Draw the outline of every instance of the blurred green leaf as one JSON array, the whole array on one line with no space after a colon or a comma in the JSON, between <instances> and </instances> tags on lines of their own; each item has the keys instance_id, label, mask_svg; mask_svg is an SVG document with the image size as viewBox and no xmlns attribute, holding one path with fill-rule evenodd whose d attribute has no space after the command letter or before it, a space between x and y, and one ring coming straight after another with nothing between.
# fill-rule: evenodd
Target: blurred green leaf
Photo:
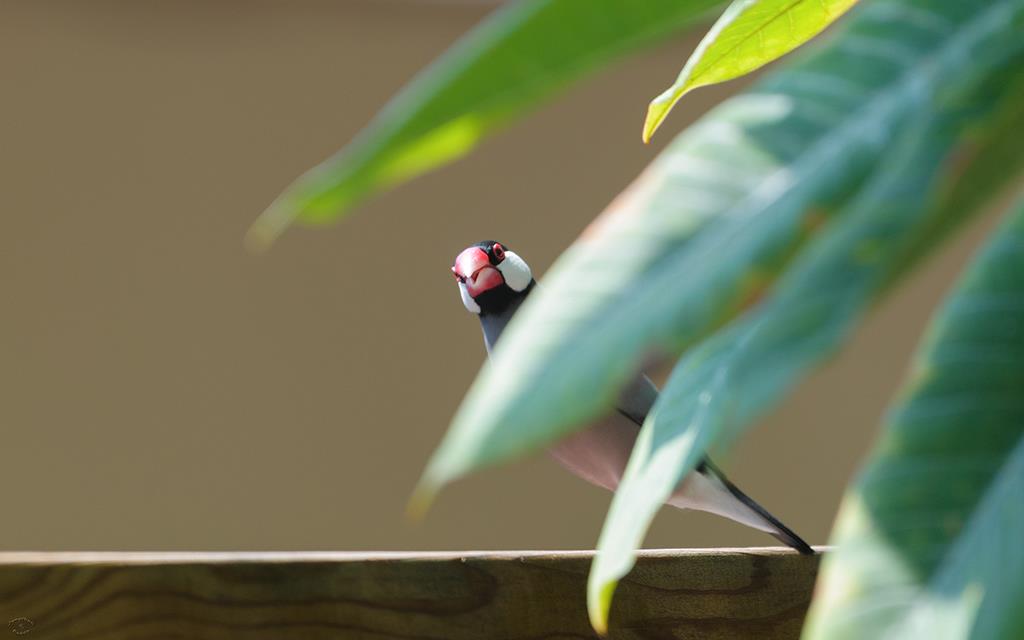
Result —
<instances>
[{"instance_id":1,"label":"blurred green leaf","mask_svg":"<svg viewBox=\"0 0 1024 640\"><path fill-rule=\"evenodd\" d=\"M963 189L981 201L992 195L990 184L963 180L956 162L959 151L977 139L978 120L995 125L988 130L986 151L1000 146L1010 131L1024 124L1024 72L1008 68L1009 73L994 74L985 87L969 87L967 95L947 96L940 111L924 110L893 143L865 188L848 204L834 222L801 253L764 304L689 352L677 367L645 423L604 526L589 584L591 615L598 628L606 624L611 593L617 581L632 568L635 553L653 517L684 475L696 467L710 446L734 435L794 384L812 366L835 352L869 307L867 303L912 264L905 258L917 249L922 236L936 242L935 226L964 220ZM1001 117L1007 109L1018 116L1011 122ZM1004 181L1014 174L1005 167L999 173Z\"/></svg>"},{"instance_id":2,"label":"blurred green leaf","mask_svg":"<svg viewBox=\"0 0 1024 640\"><path fill-rule=\"evenodd\" d=\"M1024 638L1024 546L1024 394L1024 209L1022 205L980 254L940 311L924 342L907 386L888 418L885 433L859 479L844 501L833 538L838 546L825 560L817 598L804 633L807 638Z\"/></svg>"},{"instance_id":3,"label":"blurred green leaf","mask_svg":"<svg viewBox=\"0 0 1024 640\"><path fill-rule=\"evenodd\" d=\"M782 56L814 37L847 11L858 0L734 0L704 38L686 63L673 85L650 103L643 129L643 141L648 142L675 104L692 89L733 79L749 73Z\"/></svg>"},{"instance_id":4,"label":"blurred green leaf","mask_svg":"<svg viewBox=\"0 0 1024 640\"><path fill-rule=\"evenodd\" d=\"M299 178L263 213L250 229L246 242L255 247L266 246L296 219L310 224L337 220L361 199L465 155L487 135L570 82L635 49L664 38L701 19L719 0L525 0L507 4L481 23L401 91L356 139L334 156Z\"/></svg>"},{"instance_id":5,"label":"blurred green leaf","mask_svg":"<svg viewBox=\"0 0 1024 640\"><path fill-rule=\"evenodd\" d=\"M469 393L422 479L416 498L425 500L443 484L476 468L542 447L611 408L619 391L651 355L675 355L706 336L756 301L803 245L837 215L888 151L890 139L952 87L977 86L988 76L1010 73L1023 45L1015 30L1024 0L1005 0L971 5L931 2L881 1L862 6L828 48L769 77L750 92L726 102L678 138L622 197L564 254L518 313ZM952 179L960 176L984 155L971 153L969 143L956 157ZM1018 159L993 171L1004 180Z\"/></svg>"}]
</instances>

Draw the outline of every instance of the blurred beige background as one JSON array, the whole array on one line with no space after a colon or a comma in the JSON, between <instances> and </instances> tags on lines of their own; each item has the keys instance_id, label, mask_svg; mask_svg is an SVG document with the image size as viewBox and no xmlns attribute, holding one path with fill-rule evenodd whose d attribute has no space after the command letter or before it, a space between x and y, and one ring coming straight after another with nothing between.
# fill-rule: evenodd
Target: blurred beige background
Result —
<instances>
[{"instance_id":1,"label":"blurred beige background","mask_svg":"<svg viewBox=\"0 0 1024 640\"><path fill-rule=\"evenodd\" d=\"M373 201L339 227L291 232L266 257L248 255L240 242L248 223L293 177L345 143L409 77L485 14L473 3L305 2L0 2L0 208L4 225L0 240L0 389L2 549L391 549L592 548L610 497L561 471L543 455L481 474L448 490L424 523L412 527L402 518L405 499L484 356L477 322L462 307L447 268L458 249L485 236L502 239L528 258L539 273L658 151L638 143L645 102L671 79L695 41L680 39L592 79L489 143L468 159ZM991 215L913 276L863 327L853 344L776 411L724 463L739 484L813 543L824 543L844 482L857 467L927 315L988 224ZM771 545L771 538L704 514L665 511L647 539L650 546ZM736 86L698 92L674 113L658 144Z\"/></svg>"}]
</instances>

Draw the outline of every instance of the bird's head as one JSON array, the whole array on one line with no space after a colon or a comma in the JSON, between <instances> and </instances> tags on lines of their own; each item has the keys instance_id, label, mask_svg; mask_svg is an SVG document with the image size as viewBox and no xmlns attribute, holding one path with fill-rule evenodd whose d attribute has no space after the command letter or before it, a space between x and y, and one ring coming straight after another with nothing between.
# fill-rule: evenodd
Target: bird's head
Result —
<instances>
[{"instance_id":1,"label":"bird's head","mask_svg":"<svg viewBox=\"0 0 1024 640\"><path fill-rule=\"evenodd\" d=\"M531 270L522 258L502 244L494 241L483 241L466 248L457 256L451 269L458 284L464 305L471 312L482 315L500 313L508 308L514 302L520 301L528 292L533 282Z\"/></svg>"}]
</instances>

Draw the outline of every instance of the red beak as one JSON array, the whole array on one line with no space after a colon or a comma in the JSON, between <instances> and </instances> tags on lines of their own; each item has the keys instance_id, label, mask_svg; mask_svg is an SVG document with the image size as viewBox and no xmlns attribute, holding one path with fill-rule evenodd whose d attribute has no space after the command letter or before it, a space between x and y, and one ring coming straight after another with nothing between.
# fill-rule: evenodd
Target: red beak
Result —
<instances>
[{"instance_id":1,"label":"red beak","mask_svg":"<svg viewBox=\"0 0 1024 640\"><path fill-rule=\"evenodd\" d=\"M470 295L474 297L502 284L504 279L499 270L491 264L487 253L478 247L470 247L461 252L456 259L455 264L452 268L453 273L465 284Z\"/></svg>"}]
</instances>

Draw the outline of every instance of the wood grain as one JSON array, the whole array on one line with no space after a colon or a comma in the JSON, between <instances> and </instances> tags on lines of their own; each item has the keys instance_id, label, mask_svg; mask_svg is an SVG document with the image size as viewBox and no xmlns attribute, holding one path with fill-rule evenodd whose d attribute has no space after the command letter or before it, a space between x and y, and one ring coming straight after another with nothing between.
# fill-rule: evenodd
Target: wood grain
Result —
<instances>
[{"instance_id":1,"label":"wood grain","mask_svg":"<svg viewBox=\"0 0 1024 640\"><path fill-rule=\"evenodd\" d=\"M57 640L226 640L318 640L322 639L387 640L561 640L593 638L585 608L585 585L592 552L408 553L68 553L0 553L0 637ZM818 566L818 556L801 556L782 548L643 551L636 568L618 588L612 614L611 638L627 640L798 638Z\"/></svg>"}]
</instances>

